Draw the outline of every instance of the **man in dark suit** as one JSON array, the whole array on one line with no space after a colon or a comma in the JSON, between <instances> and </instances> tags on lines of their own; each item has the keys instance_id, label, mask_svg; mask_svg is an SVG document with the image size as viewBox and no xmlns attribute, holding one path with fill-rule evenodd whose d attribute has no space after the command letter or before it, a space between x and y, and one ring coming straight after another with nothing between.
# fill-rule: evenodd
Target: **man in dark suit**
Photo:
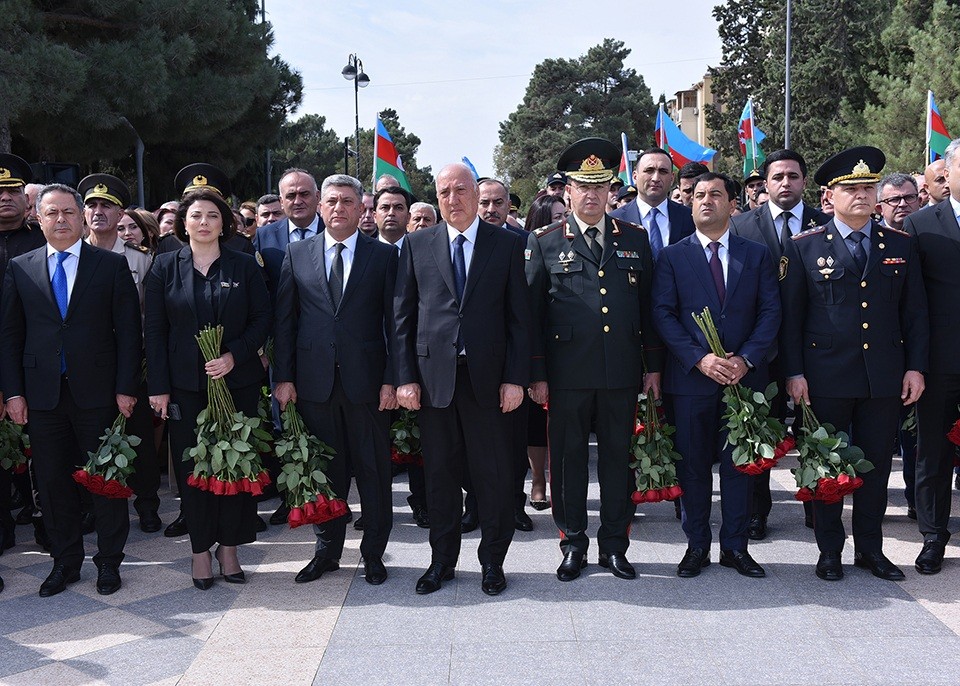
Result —
<instances>
[{"instance_id":1,"label":"man in dark suit","mask_svg":"<svg viewBox=\"0 0 960 686\"><path fill-rule=\"evenodd\" d=\"M322 183L321 208L326 228L320 236L290 243L283 265L277 295L276 358L274 370L275 395L282 408L294 400L309 430L336 450L327 474L337 495L347 494L351 465L356 476L364 522L361 550L366 581L377 586L388 578L382 559L392 525L391 468L389 441L390 411L398 407L386 342L392 334L392 309L398 257L394 249L362 234L357 227L363 209L361 184L354 177L333 174ZM298 584L315 580L325 572L338 569L345 536L346 516L315 526L317 541L315 556L296 577Z\"/></svg>"},{"instance_id":2,"label":"man in dark suit","mask_svg":"<svg viewBox=\"0 0 960 686\"><path fill-rule=\"evenodd\" d=\"M731 458L732 449L726 442L723 394L725 385L740 383L750 389L762 391L767 383L767 359L774 347L781 319L776 269L769 251L762 245L730 233L729 220L736 203L737 185L731 178L708 172L697 179L693 191L693 215L697 228L695 234L663 250L655 271L653 289L654 323L669 352L662 383L672 405L672 418L681 429L676 436L676 446L683 459L676 466L683 493L683 527L689 545L676 573L683 578L696 576L710 563L712 478L712 464L719 458L722 519L720 533L721 565L731 567L747 577L763 577L765 573L746 550L752 478L734 468ZM690 314L700 312L709 307L729 358L716 356Z\"/></svg>"},{"instance_id":3,"label":"man in dark suit","mask_svg":"<svg viewBox=\"0 0 960 686\"><path fill-rule=\"evenodd\" d=\"M611 217L642 226L647 230L655 261L660 251L665 246L676 243L693 233L694 227L690 208L667 198L673 181L673 165L669 154L661 148L654 147L643 151L634 166L633 179L638 194L636 199L611 213Z\"/></svg>"},{"instance_id":4,"label":"man in dark suit","mask_svg":"<svg viewBox=\"0 0 960 686\"><path fill-rule=\"evenodd\" d=\"M564 582L578 578L587 561L588 437L595 432L598 446L598 476L601 490L600 527L598 532L599 564L620 578L635 579L635 570L625 556L629 543L628 529L636 507L630 501L633 479L628 460L639 388L659 397L663 350L652 324L650 289L654 262L645 229L605 215L607 188L620 160L620 148L601 138L587 138L570 145L561 155L557 167L567 175L572 214L565 223L555 223L532 233L525 254L535 330L531 396L534 403L549 404L548 426L552 511L561 536L560 545L564 558L556 574Z\"/></svg>"},{"instance_id":5,"label":"man in dark suit","mask_svg":"<svg viewBox=\"0 0 960 686\"><path fill-rule=\"evenodd\" d=\"M958 417L957 407L960 402L960 362L956 353L956 334L960 320L956 308L960 300L960 223L960 138L948 144L944 160L950 188L946 199L908 216L904 222L904 230L914 237L919 251L922 276L928 301L930 329L930 356L925 391L917 405L918 427L918 444L915 493L918 524L924 541L922 550L916 561L916 569L923 574L935 574L941 570L946 544L950 537L949 522L952 502L951 479L956 448L945 436Z\"/></svg>"},{"instance_id":6,"label":"man in dark suit","mask_svg":"<svg viewBox=\"0 0 960 686\"><path fill-rule=\"evenodd\" d=\"M41 597L61 593L68 583L78 581L84 553L81 529L79 491L71 476L88 451L96 451L101 433L111 425L118 409L128 418L135 404L142 358L140 320L137 292L124 256L89 246L82 241L83 209L81 197L67 186L49 185L39 192L39 220L49 244L12 260L5 275L0 332L0 376L9 417L20 425L30 421L34 464L54 562L53 570L40 587ZM129 528L126 500L93 495L99 551L93 558L99 570L96 590L105 596L121 588L119 569Z\"/></svg>"},{"instance_id":7,"label":"man in dark suit","mask_svg":"<svg viewBox=\"0 0 960 686\"><path fill-rule=\"evenodd\" d=\"M877 203L876 184L886 158L879 149L864 146L846 150L826 160L814 176L817 184L828 188L827 198L833 203L835 218L824 226L800 233L787 243L780 265L783 326L781 337L782 368L787 381L787 393L796 401L810 404L818 419L841 430L851 429L851 442L860 448L875 468L862 475L863 485L853 493L853 530L856 566L868 569L877 577L889 580L903 580L903 573L882 553L882 527L899 407L915 402L923 392L928 356L928 324L927 307L916 244L907 233L874 223L871 218ZM814 530L820 554L815 573L823 580L838 580L844 576L840 558L846 537L841 519L844 504L813 501Z\"/></svg>"},{"instance_id":8,"label":"man in dark suit","mask_svg":"<svg viewBox=\"0 0 960 686\"><path fill-rule=\"evenodd\" d=\"M478 186L468 166L455 163L442 168L435 183L443 222L408 235L402 250L395 301L396 335L395 344L397 396L402 407L419 411L430 519L431 565L417 583L417 594L432 593L453 576L460 550L463 474L469 471L478 503L481 533L478 555L482 568L482 590L489 595L499 594L506 586L502 565L514 532L513 475L514 458L510 446L511 413L520 406L529 374L530 356L529 303L523 273L523 250L520 237L478 219Z\"/></svg>"},{"instance_id":9,"label":"man in dark suit","mask_svg":"<svg viewBox=\"0 0 960 686\"><path fill-rule=\"evenodd\" d=\"M731 218L731 232L767 246L774 259L779 261L783 253L785 244L793 236L806 229L823 225L830 220L829 216L803 203L802 196L806 184L807 166L802 156L794 151L785 149L770 153L761 171L769 196L769 201L750 211ZM748 532L751 540L761 540L766 537L768 519L772 506L770 486L770 471L765 471L754 479L753 506ZM772 404L772 413L782 421L786 420L788 398L785 391L785 382L776 348L769 369L770 378L778 384L778 393ZM795 425L795 433L798 437L800 425Z\"/></svg>"}]
</instances>

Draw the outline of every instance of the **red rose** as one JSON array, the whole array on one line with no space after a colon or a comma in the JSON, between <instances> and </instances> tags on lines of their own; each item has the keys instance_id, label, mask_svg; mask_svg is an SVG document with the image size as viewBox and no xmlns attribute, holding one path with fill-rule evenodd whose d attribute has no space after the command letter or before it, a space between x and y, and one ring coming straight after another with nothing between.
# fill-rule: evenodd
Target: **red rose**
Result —
<instances>
[{"instance_id":1,"label":"red rose","mask_svg":"<svg viewBox=\"0 0 960 686\"><path fill-rule=\"evenodd\" d=\"M644 502L654 503L662 500L662 496L660 493L659 489L649 489L644 492Z\"/></svg>"},{"instance_id":2,"label":"red rose","mask_svg":"<svg viewBox=\"0 0 960 686\"><path fill-rule=\"evenodd\" d=\"M952 443L956 445L960 445L960 420L957 420L953 425L947 435L948 440Z\"/></svg>"},{"instance_id":3,"label":"red rose","mask_svg":"<svg viewBox=\"0 0 960 686\"><path fill-rule=\"evenodd\" d=\"M680 497L683 492L682 488L679 484L675 484L666 488L667 492L667 500L674 500Z\"/></svg>"},{"instance_id":4,"label":"red rose","mask_svg":"<svg viewBox=\"0 0 960 686\"><path fill-rule=\"evenodd\" d=\"M815 490L815 499L820 500L828 504L839 502L843 498L842 487L835 478L831 478L823 477L818 480Z\"/></svg>"},{"instance_id":5,"label":"red rose","mask_svg":"<svg viewBox=\"0 0 960 686\"><path fill-rule=\"evenodd\" d=\"M329 512L334 519L348 514L348 508L346 502L341 499L337 498L329 501Z\"/></svg>"},{"instance_id":6,"label":"red rose","mask_svg":"<svg viewBox=\"0 0 960 686\"><path fill-rule=\"evenodd\" d=\"M645 427L643 423L638 422L635 427L634 435L639 435L645 432Z\"/></svg>"},{"instance_id":7,"label":"red rose","mask_svg":"<svg viewBox=\"0 0 960 686\"><path fill-rule=\"evenodd\" d=\"M268 472L264 470L260 472L257 476L256 480L262 487L270 485L271 479Z\"/></svg>"},{"instance_id":8,"label":"red rose","mask_svg":"<svg viewBox=\"0 0 960 686\"><path fill-rule=\"evenodd\" d=\"M216 495L225 495L225 482L218 477L212 476L210 479L210 490Z\"/></svg>"},{"instance_id":9,"label":"red rose","mask_svg":"<svg viewBox=\"0 0 960 686\"><path fill-rule=\"evenodd\" d=\"M105 482L102 495L108 498L112 498L117 499L125 497L125 487L121 485L118 481L112 479Z\"/></svg>"},{"instance_id":10,"label":"red rose","mask_svg":"<svg viewBox=\"0 0 960 686\"><path fill-rule=\"evenodd\" d=\"M814 493L808 487L803 487L794 495L795 499L799 501L804 502L812 501L814 498Z\"/></svg>"},{"instance_id":11,"label":"red rose","mask_svg":"<svg viewBox=\"0 0 960 686\"><path fill-rule=\"evenodd\" d=\"M106 483L104 477L100 474L91 474L86 487L94 494L103 494Z\"/></svg>"},{"instance_id":12,"label":"red rose","mask_svg":"<svg viewBox=\"0 0 960 686\"><path fill-rule=\"evenodd\" d=\"M319 492L316 496L316 501L318 505L322 505L328 502L327 498L324 494L320 493Z\"/></svg>"},{"instance_id":13,"label":"red rose","mask_svg":"<svg viewBox=\"0 0 960 686\"><path fill-rule=\"evenodd\" d=\"M73 472L72 477L75 482L81 485L86 486L89 481L89 474L85 470L81 469Z\"/></svg>"},{"instance_id":14,"label":"red rose","mask_svg":"<svg viewBox=\"0 0 960 686\"><path fill-rule=\"evenodd\" d=\"M24 449L23 453L27 458L31 458L32 456L32 447L28 447Z\"/></svg>"},{"instance_id":15,"label":"red rose","mask_svg":"<svg viewBox=\"0 0 960 686\"><path fill-rule=\"evenodd\" d=\"M13 468L13 473L17 475L25 473L27 471L28 467L26 463L20 463Z\"/></svg>"},{"instance_id":16,"label":"red rose","mask_svg":"<svg viewBox=\"0 0 960 686\"><path fill-rule=\"evenodd\" d=\"M639 504L643 502L643 498L642 493L638 491L634 491L631 495L631 501L635 504Z\"/></svg>"},{"instance_id":17,"label":"red rose","mask_svg":"<svg viewBox=\"0 0 960 686\"><path fill-rule=\"evenodd\" d=\"M796 440L794 436L788 434L779 444L783 450L784 454L788 453L795 448L796 444Z\"/></svg>"},{"instance_id":18,"label":"red rose","mask_svg":"<svg viewBox=\"0 0 960 686\"><path fill-rule=\"evenodd\" d=\"M288 523L291 528L295 528L304 524L304 513L302 509L296 506L295 508L291 508L288 514Z\"/></svg>"}]
</instances>

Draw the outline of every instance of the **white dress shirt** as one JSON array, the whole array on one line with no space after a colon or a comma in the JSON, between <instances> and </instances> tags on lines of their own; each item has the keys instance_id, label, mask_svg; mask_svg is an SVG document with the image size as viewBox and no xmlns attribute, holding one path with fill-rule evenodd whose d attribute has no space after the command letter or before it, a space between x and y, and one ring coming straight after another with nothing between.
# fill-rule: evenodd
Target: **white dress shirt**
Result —
<instances>
[{"instance_id":1,"label":"white dress shirt","mask_svg":"<svg viewBox=\"0 0 960 686\"><path fill-rule=\"evenodd\" d=\"M63 266L66 275L67 283L68 304L70 299L76 278L78 267L82 241L79 240L66 250L71 256L64 259ZM52 283L57 264L57 255L58 251L49 244L47 244L47 255L48 275Z\"/></svg>"},{"instance_id":2,"label":"white dress shirt","mask_svg":"<svg viewBox=\"0 0 960 686\"><path fill-rule=\"evenodd\" d=\"M730 239L729 229L717 240L720 244L718 251L718 256L720 260L725 284L727 283L729 256L729 237ZM712 256L712 251L708 245L714 240L701 233L698 229L695 234L703 248L708 265Z\"/></svg>"},{"instance_id":3,"label":"white dress shirt","mask_svg":"<svg viewBox=\"0 0 960 686\"><path fill-rule=\"evenodd\" d=\"M319 215L314 216L313 220L306 228L306 233L303 241L317 235L319 227ZM292 221L288 220L288 238L291 243L301 240L297 231L300 229Z\"/></svg>"},{"instance_id":4,"label":"white dress shirt","mask_svg":"<svg viewBox=\"0 0 960 686\"><path fill-rule=\"evenodd\" d=\"M657 224L660 231L662 242L662 246L667 247L670 243L670 226L668 210L669 206L667 198L655 208L659 211L657 217ZM638 196L636 200L638 209L640 213L642 226L649 232L651 225L651 211L653 207L649 205Z\"/></svg>"},{"instance_id":5,"label":"white dress shirt","mask_svg":"<svg viewBox=\"0 0 960 686\"><path fill-rule=\"evenodd\" d=\"M472 258L472 256L478 231L479 221L479 217L475 217L473 221L467 229L462 232L466 240L463 242L463 247L465 266L465 272L468 276ZM447 224L448 237L450 244L450 250L451 264L453 264L454 254L454 245L453 243L457 236L461 235L461 232Z\"/></svg>"},{"instance_id":6,"label":"white dress shirt","mask_svg":"<svg viewBox=\"0 0 960 686\"><path fill-rule=\"evenodd\" d=\"M803 219L804 207L802 201L792 208L786 209L782 209L769 200L766 204L773 220L778 236L782 236L782 222L778 219L783 213L787 211L791 212L792 216L789 222L789 229L791 236L796 235L803 230L802 223Z\"/></svg>"},{"instance_id":7,"label":"white dress shirt","mask_svg":"<svg viewBox=\"0 0 960 686\"><path fill-rule=\"evenodd\" d=\"M384 239L382 235L378 233L378 240L382 243L393 245L399 253L402 249L402 245L405 239L406 235L401 236L396 242L391 244L388 240Z\"/></svg>"},{"instance_id":8,"label":"white dress shirt","mask_svg":"<svg viewBox=\"0 0 960 686\"><path fill-rule=\"evenodd\" d=\"M346 288L349 278L355 253L359 229L341 242L345 246L341 253L343 265L343 287ZM326 230L323 232L324 240L324 251L326 275L329 280L336 255L336 246L338 242Z\"/></svg>"}]
</instances>

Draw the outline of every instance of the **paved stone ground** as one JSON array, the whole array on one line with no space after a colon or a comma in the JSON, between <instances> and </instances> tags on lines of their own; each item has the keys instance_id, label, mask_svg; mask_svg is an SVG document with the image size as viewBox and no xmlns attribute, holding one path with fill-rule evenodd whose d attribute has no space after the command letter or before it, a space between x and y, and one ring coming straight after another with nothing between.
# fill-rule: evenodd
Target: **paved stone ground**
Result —
<instances>
[{"instance_id":1,"label":"paved stone ground","mask_svg":"<svg viewBox=\"0 0 960 686\"><path fill-rule=\"evenodd\" d=\"M769 539L751 546L752 555L767 568L768 578L752 581L714 563L697 579L681 580L673 573L686 545L670 504L641 505L632 530L629 555L640 576L635 582L619 580L597 566L595 549L582 579L563 585L553 576L560 557L549 512L532 513L536 530L516 535L505 565L509 588L496 599L482 595L475 551L479 532L466 536L456 579L431 596L415 596L414 583L430 560L426 532L411 523L403 476L394 483L396 524L385 560L390 576L385 585L373 588L363 581L358 552L359 534L351 528L341 570L308 585L294 585L293 576L312 555L311 531L274 527L240 552L249 583L240 587L220 582L204 593L191 587L188 540L142 534L134 524L122 573L125 586L112 597L97 596L93 563L85 563L81 581L59 596L43 600L36 594L51 562L31 541L0 556L0 571L7 588L0 596L0 684L292 684L342 685L523 684L960 684L960 567L956 545L948 546L945 570L936 577L920 577L911 566L919 548L915 522L907 519L899 471L893 474L885 551L908 575L903 583L884 582L852 566L852 540L844 552L846 578L837 584L818 581L812 571L817 554L812 532L803 526L801 505L792 499L792 477L786 469L777 469ZM593 532L597 526L598 488L590 490ZM167 500L161 515L169 522L176 504ZM261 514L268 516L277 501L261 503ZM30 527L19 527L18 535L25 540Z\"/></svg>"}]
</instances>

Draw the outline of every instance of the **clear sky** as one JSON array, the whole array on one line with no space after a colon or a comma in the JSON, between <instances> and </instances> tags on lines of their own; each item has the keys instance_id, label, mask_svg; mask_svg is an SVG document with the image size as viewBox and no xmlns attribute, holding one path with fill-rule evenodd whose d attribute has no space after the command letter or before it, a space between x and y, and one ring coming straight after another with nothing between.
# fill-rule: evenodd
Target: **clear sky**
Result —
<instances>
[{"instance_id":1,"label":"clear sky","mask_svg":"<svg viewBox=\"0 0 960 686\"><path fill-rule=\"evenodd\" d=\"M708 66L719 64L721 50L712 13L715 0L597 2L591 0L542 2L529 0L486 0L480 3L453 0L412 0L404 2L265 0L267 16L275 31L274 52L303 74L304 102L294 118L310 112L326 116L327 124L341 136L352 136L355 124L353 83L340 75L349 55L356 52L372 82L359 93L360 127L372 128L377 112L388 107L395 109L404 128L423 140L416 158L421 166L432 165L435 174L442 165L468 156L482 176L492 174L492 152L499 139L499 123L519 106L535 65L548 58L577 58L606 38L620 39L632 50L626 64L640 72L655 98L663 91L669 96L700 81ZM370 171L371 160L363 160L364 176Z\"/></svg>"}]
</instances>

